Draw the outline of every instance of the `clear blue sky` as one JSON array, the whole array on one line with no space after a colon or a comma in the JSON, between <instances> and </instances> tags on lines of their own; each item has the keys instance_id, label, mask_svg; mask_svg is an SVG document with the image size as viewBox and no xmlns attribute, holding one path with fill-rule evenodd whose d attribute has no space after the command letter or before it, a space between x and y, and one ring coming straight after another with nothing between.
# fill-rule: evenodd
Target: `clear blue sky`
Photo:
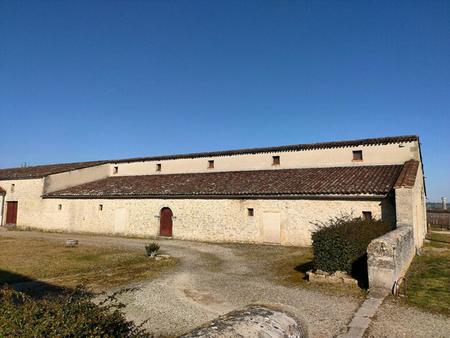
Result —
<instances>
[{"instance_id":1,"label":"clear blue sky","mask_svg":"<svg viewBox=\"0 0 450 338\"><path fill-rule=\"evenodd\" d=\"M436 200L450 193L450 1L230 1L167 1L12 1L0 0L0 167L18 166L23 162L35 164L264 146L407 134L417 134L421 137L429 200Z\"/></svg>"}]
</instances>

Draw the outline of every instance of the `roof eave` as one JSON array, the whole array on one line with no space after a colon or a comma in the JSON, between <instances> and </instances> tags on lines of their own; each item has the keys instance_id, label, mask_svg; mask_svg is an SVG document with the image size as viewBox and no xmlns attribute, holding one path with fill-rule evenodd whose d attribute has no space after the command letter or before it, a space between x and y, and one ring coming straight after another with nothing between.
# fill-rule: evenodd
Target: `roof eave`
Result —
<instances>
[{"instance_id":1,"label":"roof eave","mask_svg":"<svg viewBox=\"0 0 450 338\"><path fill-rule=\"evenodd\" d=\"M292 199L290 200L305 199L340 200L381 200L387 197L388 193L378 193L376 194L179 194L175 195L161 194L142 194L126 195L122 194L118 195L43 195L42 198L49 199L254 199Z\"/></svg>"}]
</instances>

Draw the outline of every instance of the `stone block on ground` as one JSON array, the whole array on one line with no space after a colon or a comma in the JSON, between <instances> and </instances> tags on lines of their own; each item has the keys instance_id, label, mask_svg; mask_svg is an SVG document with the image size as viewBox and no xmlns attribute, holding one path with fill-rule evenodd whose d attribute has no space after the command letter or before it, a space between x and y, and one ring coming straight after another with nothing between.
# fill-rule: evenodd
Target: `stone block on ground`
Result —
<instances>
[{"instance_id":1,"label":"stone block on ground","mask_svg":"<svg viewBox=\"0 0 450 338\"><path fill-rule=\"evenodd\" d=\"M78 244L78 240L72 239L68 239L67 241L66 239L65 246L68 247L76 247Z\"/></svg>"},{"instance_id":2,"label":"stone block on ground","mask_svg":"<svg viewBox=\"0 0 450 338\"><path fill-rule=\"evenodd\" d=\"M283 306L255 305L251 305L241 310L236 310L221 316L214 320L182 336L186 338L201 337L278 337L302 338L308 336L306 324Z\"/></svg>"},{"instance_id":3,"label":"stone block on ground","mask_svg":"<svg viewBox=\"0 0 450 338\"><path fill-rule=\"evenodd\" d=\"M308 280L311 282L318 282L325 283L338 284L357 285L358 281L346 273L347 272L338 271L334 273L329 273L319 270L315 271L307 271Z\"/></svg>"}]
</instances>

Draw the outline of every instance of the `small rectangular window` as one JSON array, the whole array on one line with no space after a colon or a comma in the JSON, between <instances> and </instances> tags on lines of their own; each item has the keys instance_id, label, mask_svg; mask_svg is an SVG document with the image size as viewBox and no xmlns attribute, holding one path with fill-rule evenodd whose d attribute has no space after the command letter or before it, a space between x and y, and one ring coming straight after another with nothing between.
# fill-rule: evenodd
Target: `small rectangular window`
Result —
<instances>
[{"instance_id":1,"label":"small rectangular window","mask_svg":"<svg viewBox=\"0 0 450 338\"><path fill-rule=\"evenodd\" d=\"M103 209L103 205L101 204L99 204L99 210L102 211Z\"/></svg>"},{"instance_id":2,"label":"small rectangular window","mask_svg":"<svg viewBox=\"0 0 450 338\"><path fill-rule=\"evenodd\" d=\"M15 190L15 184L11 184L11 192L14 192Z\"/></svg>"},{"instance_id":3,"label":"small rectangular window","mask_svg":"<svg viewBox=\"0 0 450 338\"><path fill-rule=\"evenodd\" d=\"M208 160L208 168L210 169L214 168L214 160Z\"/></svg>"},{"instance_id":4,"label":"small rectangular window","mask_svg":"<svg viewBox=\"0 0 450 338\"><path fill-rule=\"evenodd\" d=\"M254 209L252 208L248 208L247 210L248 212L248 216L254 216Z\"/></svg>"},{"instance_id":5,"label":"small rectangular window","mask_svg":"<svg viewBox=\"0 0 450 338\"><path fill-rule=\"evenodd\" d=\"M118 170L119 170L118 166L115 166L113 169L113 174L118 174Z\"/></svg>"},{"instance_id":6,"label":"small rectangular window","mask_svg":"<svg viewBox=\"0 0 450 338\"><path fill-rule=\"evenodd\" d=\"M273 159L273 165L280 165L280 156L274 156L272 157Z\"/></svg>"},{"instance_id":7,"label":"small rectangular window","mask_svg":"<svg viewBox=\"0 0 450 338\"><path fill-rule=\"evenodd\" d=\"M368 211L364 211L362 213L363 215L363 219L366 220L372 220L372 212Z\"/></svg>"},{"instance_id":8,"label":"small rectangular window","mask_svg":"<svg viewBox=\"0 0 450 338\"><path fill-rule=\"evenodd\" d=\"M161 171L162 166L161 163L157 163L156 166L156 171Z\"/></svg>"},{"instance_id":9,"label":"small rectangular window","mask_svg":"<svg viewBox=\"0 0 450 338\"><path fill-rule=\"evenodd\" d=\"M353 151L353 161L362 161L363 159L363 155L362 150L355 150L357 151Z\"/></svg>"},{"instance_id":10,"label":"small rectangular window","mask_svg":"<svg viewBox=\"0 0 450 338\"><path fill-rule=\"evenodd\" d=\"M58 210L62 210L62 204L58 204Z\"/></svg>"}]
</instances>

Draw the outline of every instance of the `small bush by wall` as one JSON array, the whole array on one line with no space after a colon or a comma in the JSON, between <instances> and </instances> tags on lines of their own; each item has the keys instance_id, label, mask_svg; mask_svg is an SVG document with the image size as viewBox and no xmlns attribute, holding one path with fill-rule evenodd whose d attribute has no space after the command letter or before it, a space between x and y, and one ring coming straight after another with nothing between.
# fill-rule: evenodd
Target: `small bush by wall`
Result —
<instances>
[{"instance_id":1,"label":"small bush by wall","mask_svg":"<svg viewBox=\"0 0 450 338\"><path fill-rule=\"evenodd\" d=\"M350 274L354 273L355 265L366 262L367 247L370 241L382 235L391 230L391 225L380 220L367 220L360 218L355 218L350 215L343 215L339 217L332 218L327 222L314 224L316 228L312 235L312 243L314 255L314 265L315 269L328 272L345 271Z\"/></svg>"},{"instance_id":2,"label":"small bush by wall","mask_svg":"<svg viewBox=\"0 0 450 338\"><path fill-rule=\"evenodd\" d=\"M63 296L58 296L46 299L34 299L22 293L9 289L0 289L0 337L130 337L149 337L149 335L139 327L135 326L133 322L127 321L120 310L124 306L111 296L98 305L91 302L91 296L79 290Z\"/></svg>"},{"instance_id":3,"label":"small bush by wall","mask_svg":"<svg viewBox=\"0 0 450 338\"><path fill-rule=\"evenodd\" d=\"M156 256L160 248L160 247L157 243L153 242L146 245L145 244L145 249L148 256L152 257Z\"/></svg>"}]
</instances>

